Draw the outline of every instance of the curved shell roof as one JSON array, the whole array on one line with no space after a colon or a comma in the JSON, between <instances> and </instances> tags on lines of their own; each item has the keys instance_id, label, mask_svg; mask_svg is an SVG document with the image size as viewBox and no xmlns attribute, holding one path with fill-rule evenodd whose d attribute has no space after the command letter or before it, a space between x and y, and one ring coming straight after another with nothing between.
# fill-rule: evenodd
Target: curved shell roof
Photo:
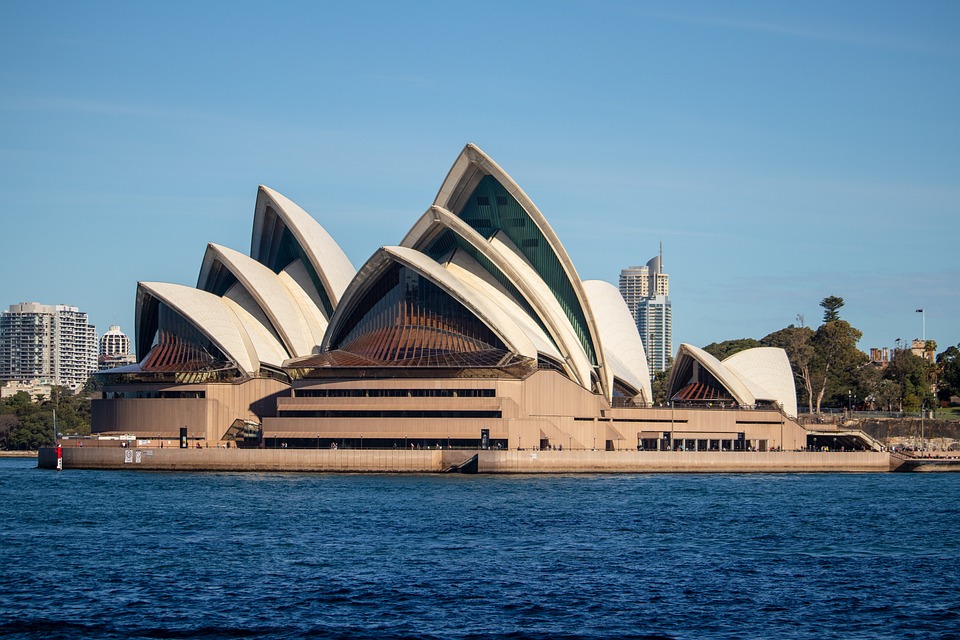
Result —
<instances>
[{"instance_id":1,"label":"curved shell roof","mask_svg":"<svg viewBox=\"0 0 960 640\"><path fill-rule=\"evenodd\" d=\"M604 347L604 359L608 361L614 375L640 392L640 401L645 404L651 404L653 398L647 359L637 327L618 288L604 281L592 280L583 283L598 326Z\"/></svg>"},{"instance_id":2,"label":"curved shell roof","mask_svg":"<svg viewBox=\"0 0 960 640\"><path fill-rule=\"evenodd\" d=\"M675 385L683 385L688 381L679 379L692 363L696 363L703 367L730 392L732 396L740 405L751 406L756 403L756 399L748 386L735 374L727 369L719 360L709 353L699 348L683 342L679 348L671 373L669 387L671 397L675 391Z\"/></svg>"},{"instance_id":3,"label":"curved shell roof","mask_svg":"<svg viewBox=\"0 0 960 640\"><path fill-rule=\"evenodd\" d=\"M308 257L312 267L322 282L326 295L334 308L355 274L355 269L346 255L324 228L301 208L281 194L263 185L259 186L251 244L251 257L260 262L264 262L269 247L281 240L273 236L279 230L268 225L267 207L271 206L282 220L284 225L293 235L304 252Z\"/></svg>"},{"instance_id":4,"label":"curved shell roof","mask_svg":"<svg viewBox=\"0 0 960 640\"><path fill-rule=\"evenodd\" d=\"M246 289L266 315L275 331L282 339L291 356L308 356L322 339L323 329L314 319L312 315L305 313L279 276L259 262L235 250L211 243L205 254L197 287L209 291L210 279L213 275L215 262L219 262L227 268Z\"/></svg>"},{"instance_id":5,"label":"curved shell roof","mask_svg":"<svg viewBox=\"0 0 960 640\"><path fill-rule=\"evenodd\" d=\"M722 362L707 352L692 345L680 344L669 383L669 390L671 397L687 380L682 379L693 361L708 370L718 382L722 384L738 403L745 406L754 406L758 400L777 403L789 417L797 417L796 395L792 372L786 352L780 348L761 347L742 351L729 357Z\"/></svg>"},{"instance_id":6,"label":"curved shell roof","mask_svg":"<svg viewBox=\"0 0 960 640\"><path fill-rule=\"evenodd\" d=\"M361 269L358 277L344 295L337 312L332 319L321 350L327 350L336 339L345 319L369 287L375 284L377 275L393 262L397 262L419 273L438 286L467 308L483 322L514 352L535 359L538 351L532 341L508 314L476 289L467 285L450 271L420 252L403 247L381 247Z\"/></svg>"},{"instance_id":7,"label":"curved shell roof","mask_svg":"<svg viewBox=\"0 0 960 640\"><path fill-rule=\"evenodd\" d=\"M576 300L564 300L569 306L572 317L567 320L568 324L584 322L579 329L587 334L581 338L588 361L592 357L596 359L601 385L606 396L611 396L608 384L612 376L601 356L603 351L595 320L589 306L581 281L569 256L545 218L532 201L505 171L475 145L468 144L458 157L437 194L434 204L456 214L463 209L472 193L486 176L492 176L520 206L547 243L564 274L563 278ZM560 298L561 294L553 290L554 295ZM547 280L541 272L542 279Z\"/></svg>"},{"instance_id":8,"label":"curved shell roof","mask_svg":"<svg viewBox=\"0 0 960 640\"><path fill-rule=\"evenodd\" d=\"M240 320L231 308L222 298L207 292L182 285L154 282L139 282L138 291L146 294L164 303L186 319L215 345L245 373L252 374L259 370L260 364L255 349ZM137 332L139 337L147 319L143 315L142 311L138 306L137 313ZM138 295L138 301L142 299L142 295Z\"/></svg>"},{"instance_id":9,"label":"curved shell roof","mask_svg":"<svg viewBox=\"0 0 960 640\"><path fill-rule=\"evenodd\" d=\"M797 414L797 405L796 388L792 369L786 351L780 348L758 347L736 353L723 360L723 364L751 387L756 399L777 402L788 416L796 418Z\"/></svg>"},{"instance_id":10,"label":"curved shell roof","mask_svg":"<svg viewBox=\"0 0 960 640\"><path fill-rule=\"evenodd\" d=\"M422 251L436 236L439 230L449 230L490 261L494 267L508 280L544 325L560 354L559 359L568 375L585 387L590 388L591 366L586 354L561 307L540 275L524 257L508 237L498 234L488 240L448 210L434 205L414 225L403 241L402 246Z\"/></svg>"}]
</instances>

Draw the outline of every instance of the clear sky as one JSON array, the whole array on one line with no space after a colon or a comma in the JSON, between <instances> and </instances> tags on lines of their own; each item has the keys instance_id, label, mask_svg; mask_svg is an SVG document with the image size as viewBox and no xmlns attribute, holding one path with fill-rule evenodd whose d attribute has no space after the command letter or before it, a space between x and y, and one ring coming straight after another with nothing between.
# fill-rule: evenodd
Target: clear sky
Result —
<instances>
[{"instance_id":1,"label":"clear sky","mask_svg":"<svg viewBox=\"0 0 960 640\"><path fill-rule=\"evenodd\" d=\"M0 25L0 307L23 301L72 304L89 313L100 334L116 322L132 337L137 280L195 284L207 241L248 252L257 184L268 184L302 206L329 231L358 268L381 245L396 244L431 201L462 146L472 141L493 157L537 203L567 248L582 278L617 282L621 267L646 263L663 243L665 269L671 276L675 344L764 336L803 317L809 326L821 323L820 299L836 294L847 301L840 315L864 332L861 350L921 336L921 307L926 309L926 335L942 349L960 339L960 2L640 2L616 1L485 2L50 2L6 0Z\"/></svg>"}]
</instances>

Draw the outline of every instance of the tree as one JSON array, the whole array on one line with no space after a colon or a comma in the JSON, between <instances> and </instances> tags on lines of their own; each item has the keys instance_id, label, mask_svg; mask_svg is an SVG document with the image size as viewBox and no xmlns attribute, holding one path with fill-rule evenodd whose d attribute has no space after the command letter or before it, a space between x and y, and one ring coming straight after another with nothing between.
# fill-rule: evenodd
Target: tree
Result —
<instances>
[{"instance_id":1,"label":"tree","mask_svg":"<svg viewBox=\"0 0 960 640\"><path fill-rule=\"evenodd\" d=\"M834 296L829 296L822 299L819 305L825 309L823 319L824 324L835 321L840 320L839 309L845 304L842 297Z\"/></svg>"},{"instance_id":2,"label":"tree","mask_svg":"<svg viewBox=\"0 0 960 640\"><path fill-rule=\"evenodd\" d=\"M812 392L815 396L816 413L820 413L823 400L831 383L835 385L842 377L851 381L857 367L867 362L867 356L856 348L857 342L863 334L844 320L827 321L819 327L812 338L813 356L811 363ZM833 395L837 394L835 386Z\"/></svg>"},{"instance_id":3,"label":"tree","mask_svg":"<svg viewBox=\"0 0 960 640\"><path fill-rule=\"evenodd\" d=\"M762 346L782 348L786 351L789 360L795 377L795 386L804 390L809 412L813 413L813 391L811 371L810 367L814 354L812 342L814 331L808 327L801 326L797 327L791 324L787 327L766 336L760 341Z\"/></svg>"},{"instance_id":4,"label":"tree","mask_svg":"<svg viewBox=\"0 0 960 640\"><path fill-rule=\"evenodd\" d=\"M949 403L953 396L960 396L960 343L956 346L951 346L937 356L936 360L938 369L938 386L937 390L940 401Z\"/></svg>"},{"instance_id":5,"label":"tree","mask_svg":"<svg viewBox=\"0 0 960 640\"><path fill-rule=\"evenodd\" d=\"M704 351L709 353L721 361L730 356L738 352L748 349L762 346L760 342L752 338L741 338L743 339L729 340L718 343L712 343L704 347Z\"/></svg>"},{"instance_id":6,"label":"tree","mask_svg":"<svg viewBox=\"0 0 960 640\"><path fill-rule=\"evenodd\" d=\"M15 430L19 427L20 423L16 415L12 413L0 413L0 449L6 449L10 438Z\"/></svg>"},{"instance_id":7,"label":"tree","mask_svg":"<svg viewBox=\"0 0 960 640\"><path fill-rule=\"evenodd\" d=\"M907 350L900 350L895 352L885 372L885 377L899 385L901 389L901 405L903 410L915 411L923 407L934 407L934 397L933 393L934 385L935 367L925 358L918 356Z\"/></svg>"},{"instance_id":8,"label":"tree","mask_svg":"<svg viewBox=\"0 0 960 640\"><path fill-rule=\"evenodd\" d=\"M891 379L882 379L877 386L872 395L873 400L880 408L890 412L901 409L902 387Z\"/></svg>"},{"instance_id":9,"label":"tree","mask_svg":"<svg viewBox=\"0 0 960 640\"><path fill-rule=\"evenodd\" d=\"M652 383L653 403L656 405L665 404L669 401L668 394L669 393L668 384L672 369L673 363L673 358L668 356L667 366L664 370L655 373Z\"/></svg>"}]
</instances>

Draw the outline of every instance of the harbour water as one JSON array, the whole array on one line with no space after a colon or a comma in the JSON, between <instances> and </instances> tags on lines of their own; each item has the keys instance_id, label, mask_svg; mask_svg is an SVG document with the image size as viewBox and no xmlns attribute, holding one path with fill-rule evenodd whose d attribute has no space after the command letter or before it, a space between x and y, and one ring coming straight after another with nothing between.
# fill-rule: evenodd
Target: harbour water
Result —
<instances>
[{"instance_id":1,"label":"harbour water","mask_svg":"<svg viewBox=\"0 0 960 640\"><path fill-rule=\"evenodd\" d=\"M960 474L626 475L513 476L106 472L38 470L30 459L0 459L0 636L30 638L302 638L611 638L956 638L960 632Z\"/></svg>"}]
</instances>

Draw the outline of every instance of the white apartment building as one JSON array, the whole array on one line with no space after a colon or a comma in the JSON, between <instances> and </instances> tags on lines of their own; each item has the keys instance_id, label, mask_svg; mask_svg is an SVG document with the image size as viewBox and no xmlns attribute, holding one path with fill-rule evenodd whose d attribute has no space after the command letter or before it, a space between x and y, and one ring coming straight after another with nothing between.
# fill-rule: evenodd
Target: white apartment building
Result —
<instances>
[{"instance_id":1,"label":"white apartment building","mask_svg":"<svg viewBox=\"0 0 960 640\"><path fill-rule=\"evenodd\" d=\"M136 363L135 355L130 353L130 338L123 333L118 325L111 325L108 331L100 337L99 346L99 370L105 370Z\"/></svg>"},{"instance_id":2,"label":"white apartment building","mask_svg":"<svg viewBox=\"0 0 960 640\"><path fill-rule=\"evenodd\" d=\"M95 327L88 322L86 313L73 306L65 305L45 305L31 302L12 305L0 315L0 381L12 381L30 384L46 384L68 387L75 390L81 388L97 368L97 341Z\"/></svg>"},{"instance_id":3,"label":"white apartment building","mask_svg":"<svg viewBox=\"0 0 960 640\"><path fill-rule=\"evenodd\" d=\"M649 368L651 375L666 369L672 355L672 309L669 297L669 275L663 272L662 245L660 254L653 258L645 266L632 266L621 270L619 289L637 325L648 361Z\"/></svg>"}]
</instances>

